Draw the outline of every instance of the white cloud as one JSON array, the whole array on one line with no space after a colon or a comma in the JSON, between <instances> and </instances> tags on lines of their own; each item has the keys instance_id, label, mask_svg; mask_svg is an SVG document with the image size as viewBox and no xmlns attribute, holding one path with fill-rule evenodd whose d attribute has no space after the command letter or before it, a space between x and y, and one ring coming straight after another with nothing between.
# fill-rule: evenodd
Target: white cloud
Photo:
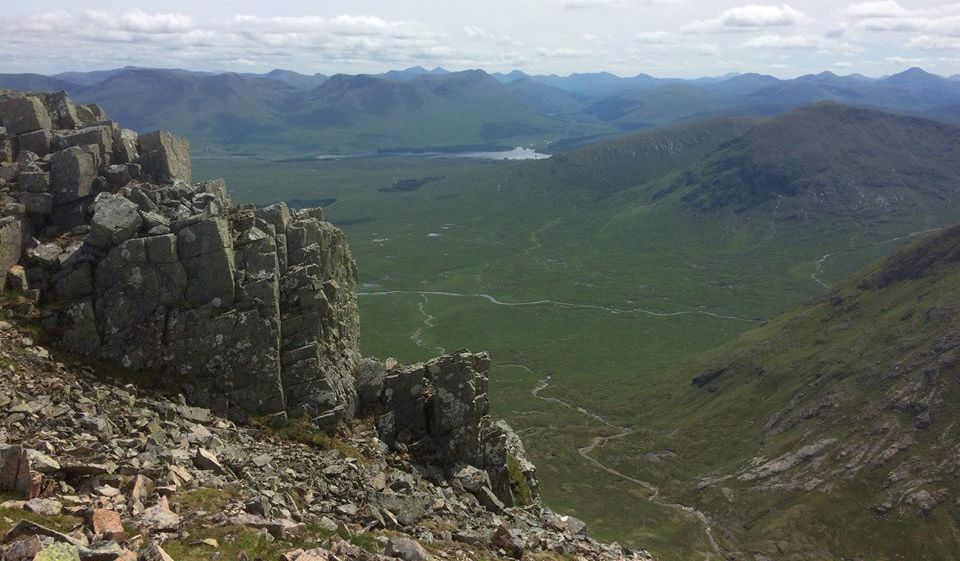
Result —
<instances>
[{"instance_id":1,"label":"white cloud","mask_svg":"<svg viewBox=\"0 0 960 561\"><path fill-rule=\"evenodd\" d=\"M582 50L567 48L552 48L543 47L535 49L537 54L540 58L560 58L564 59L573 58L582 58L587 56L591 53Z\"/></svg>"},{"instance_id":2,"label":"white cloud","mask_svg":"<svg viewBox=\"0 0 960 561\"><path fill-rule=\"evenodd\" d=\"M684 0L566 0L563 7L568 10L596 10L619 9L643 5L659 5L678 4L684 2Z\"/></svg>"},{"instance_id":3,"label":"white cloud","mask_svg":"<svg viewBox=\"0 0 960 561\"><path fill-rule=\"evenodd\" d=\"M656 31L654 32L643 32L637 33L634 37L635 41L642 44L665 44L674 41L676 37L672 34L664 31Z\"/></svg>"},{"instance_id":4,"label":"white cloud","mask_svg":"<svg viewBox=\"0 0 960 561\"><path fill-rule=\"evenodd\" d=\"M743 47L758 49L804 49L817 48L822 46L823 41L820 37L809 35L796 35L784 36L777 34L768 34L754 37L743 43Z\"/></svg>"},{"instance_id":5,"label":"white cloud","mask_svg":"<svg viewBox=\"0 0 960 561\"><path fill-rule=\"evenodd\" d=\"M907 48L925 50L960 50L960 37L953 37L938 35L920 35L909 40L905 45Z\"/></svg>"},{"instance_id":6,"label":"white cloud","mask_svg":"<svg viewBox=\"0 0 960 561\"><path fill-rule=\"evenodd\" d=\"M891 32L895 33L912 32L929 32L947 35L960 34L960 4L944 4L931 8L907 8L894 0L879 1L854 4L842 10L841 14L851 19L857 29L874 32Z\"/></svg>"},{"instance_id":7,"label":"white cloud","mask_svg":"<svg viewBox=\"0 0 960 561\"><path fill-rule=\"evenodd\" d=\"M187 15L178 13L147 13L141 10L134 10L116 15L100 11L89 11L85 14L89 20L103 29L136 33L157 34L164 34L185 32L191 30L194 26L194 19Z\"/></svg>"},{"instance_id":8,"label":"white cloud","mask_svg":"<svg viewBox=\"0 0 960 561\"><path fill-rule=\"evenodd\" d=\"M752 4L732 8L723 12L716 18L694 21L684 26L681 30L685 33L701 33L731 31L746 31L766 28L795 26L800 24L807 23L811 20L806 14L786 4L780 5L766 5Z\"/></svg>"},{"instance_id":9,"label":"white cloud","mask_svg":"<svg viewBox=\"0 0 960 561\"><path fill-rule=\"evenodd\" d=\"M567 0L564 4L564 8L568 10L591 10L617 8L621 8L626 6L626 2L623 0Z\"/></svg>"},{"instance_id":10,"label":"white cloud","mask_svg":"<svg viewBox=\"0 0 960 561\"><path fill-rule=\"evenodd\" d=\"M881 0L850 5L842 12L848 16L858 18L895 18L907 16L911 13L904 8L897 2L893 0Z\"/></svg>"}]
</instances>

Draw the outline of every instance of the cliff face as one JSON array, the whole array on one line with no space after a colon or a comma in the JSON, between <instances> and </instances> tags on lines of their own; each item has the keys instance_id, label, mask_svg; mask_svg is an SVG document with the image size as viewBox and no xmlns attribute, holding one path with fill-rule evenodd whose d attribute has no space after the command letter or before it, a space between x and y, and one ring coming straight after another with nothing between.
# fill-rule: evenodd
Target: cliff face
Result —
<instances>
[{"instance_id":1,"label":"cliff face","mask_svg":"<svg viewBox=\"0 0 960 561\"><path fill-rule=\"evenodd\" d=\"M150 371L176 386L193 402L240 420L249 415L304 413L326 425L351 417L356 406L352 373L359 360L359 330L355 291L355 268L343 233L324 221L321 209L291 211L283 203L261 209L250 207L233 208L222 180L191 185L191 166L188 141L163 131L140 136L107 120L97 108L78 108L64 96L8 96L0 102L0 113L7 130L0 143L0 174L8 191L3 209L4 272L20 261L23 269L18 287L40 304L43 324L59 337L63 349L116 362L128 368Z\"/></svg>"}]
</instances>

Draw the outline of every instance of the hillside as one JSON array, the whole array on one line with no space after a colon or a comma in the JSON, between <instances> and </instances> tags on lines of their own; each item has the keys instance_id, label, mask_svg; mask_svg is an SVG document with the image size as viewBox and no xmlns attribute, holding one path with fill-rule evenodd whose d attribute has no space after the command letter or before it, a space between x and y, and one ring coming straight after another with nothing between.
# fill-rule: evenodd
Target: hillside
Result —
<instances>
[{"instance_id":1,"label":"hillside","mask_svg":"<svg viewBox=\"0 0 960 561\"><path fill-rule=\"evenodd\" d=\"M955 474L960 457L956 444L960 359L960 226L927 237L866 271L838 284L825 296L784 315L715 352L698 368L687 368L687 389L676 388L642 416L646 436L634 445L636 450L671 450L671 459L661 465L641 460L632 471L661 478L680 499L705 510L737 558L752 558L756 555L795 559L949 559L960 553L960 537L955 526L958 490Z\"/></svg>"},{"instance_id":2,"label":"hillside","mask_svg":"<svg viewBox=\"0 0 960 561\"><path fill-rule=\"evenodd\" d=\"M831 104L820 104L795 111L785 116L767 121L709 156L694 173L693 185L683 197L684 202L705 210L722 209L743 212L769 201L782 199L791 203L783 209L798 218L814 213L861 214L923 212L933 205L954 205L960 197L960 128L935 122Z\"/></svg>"}]
</instances>

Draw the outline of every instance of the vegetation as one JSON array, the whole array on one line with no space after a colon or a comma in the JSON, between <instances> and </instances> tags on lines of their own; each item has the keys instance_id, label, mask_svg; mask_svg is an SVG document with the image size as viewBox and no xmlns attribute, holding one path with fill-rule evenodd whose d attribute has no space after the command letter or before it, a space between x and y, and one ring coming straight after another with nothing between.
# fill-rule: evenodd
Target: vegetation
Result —
<instances>
[{"instance_id":1,"label":"vegetation","mask_svg":"<svg viewBox=\"0 0 960 561\"><path fill-rule=\"evenodd\" d=\"M525 476L518 460L512 456L508 456L507 461L507 465L511 489L514 499L515 505L522 507L527 506L533 503L532 494Z\"/></svg>"},{"instance_id":2,"label":"vegetation","mask_svg":"<svg viewBox=\"0 0 960 561\"><path fill-rule=\"evenodd\" d=\"M363 460L363 455L360 450L336 436L332 436L316 428L306 416L290 420L278 428L267 423L265 419L250 419L251 425L258 427L271 436L280 439L303 444L322 450L337 450L345 457Z\"/></svg>"},{"instance_id":3,"label":"vegetation","mask_svg":"<svg viewBox=\"0 0 960 561\"><path fill-rule=\"evenodd\" d=\"M687 514L649 500L650 490L588 464L576 451L597 436L613 434L610 427L574 409L579 406L633 432L591 453L607 466L663 487L665 496L695 503L686 486L703 466L695 457L676 457L676 442L662 437L681 424L658 407L691 390L690 380L707 368L697 357L738 337L788 309L826 293L830 285L926 232L954 222L960 205L953 181L960 158L937 159L931 150L956 150L955 128L876 113L824 106L772 121L726 119L616 139L537 162L514 163L404 158L277 163L234 160L195 160L198 177L226 177L235 200L263 203L292 199L337 198L326 215L346 230L360 271L360 298L364 353L411 362L458 348L488 349L494 358L490 391L495 414L506 417L521 434L538 469L547 504L588 521L594 536L648 549L663 559L688 559L712 552L701 523ZM797 194L768 198L762 190L733 204L723 204L721 175L739 167L715 168L718 161L781 166L800 158ZM378 190L400 178L446 176L411 192L383 194ZM745 448L711 447L723 461L733 461ZM826 180L836 196L816 198ZM535 397L530 391L549 376L548 386ZM701 421L705 428L731 426ZM569 407L539 397L562 399ZM650 422L654 410L664 422Z\"/></svg>"}]
</instances>

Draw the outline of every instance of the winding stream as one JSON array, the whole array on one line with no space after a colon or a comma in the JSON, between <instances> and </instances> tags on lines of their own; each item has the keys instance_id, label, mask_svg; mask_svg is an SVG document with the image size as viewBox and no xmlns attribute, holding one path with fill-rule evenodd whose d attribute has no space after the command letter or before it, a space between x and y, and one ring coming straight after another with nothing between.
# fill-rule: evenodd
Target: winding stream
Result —
<instances>
[{"instance_id":1,"label":"winding stream","mask_svg":"<svg viewBox=\"0 0 960 561\"><path fill-rule=\"evenodd\" d=\"M540 306L553 306L563 308L583 309L607 312L613 314L623 314L636 313L665 318L689 315L702 315L722 319L754 323L761 323L761 320L719 314L703 310L684 310L673 312L661 312L653 311L642 308L622 308L610 307L597 304L572 303L545 299L532 301L510 302L502 301L491 295L485 293L473 294L439 291L392 290L394 291L385 291L358 292L358 297L371 296L384 296L404 294L413 295L438 296L462 298L481 298L495 305L511 307Z\"/></svg>"}]
</instances>

